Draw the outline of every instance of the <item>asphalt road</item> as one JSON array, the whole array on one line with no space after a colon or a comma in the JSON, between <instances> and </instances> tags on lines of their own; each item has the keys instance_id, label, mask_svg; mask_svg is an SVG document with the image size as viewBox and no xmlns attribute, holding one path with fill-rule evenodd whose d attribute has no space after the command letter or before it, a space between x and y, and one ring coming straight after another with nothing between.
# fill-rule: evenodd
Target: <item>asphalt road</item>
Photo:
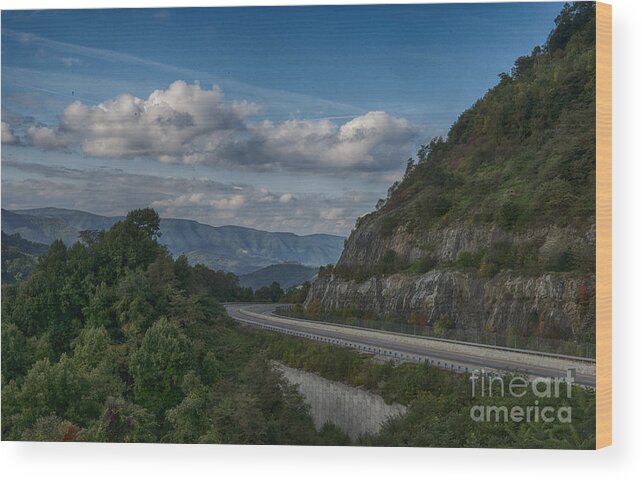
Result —
<instances>
[{"instance_id":1,"label":"asphalt road","mask_svg":"<svg viewBox=\"0 0 643 481\"><path fill-rule=\"evenodd\" d=\"M287 334L311 338L318 341L341 345L397 359L414 362L428 361L437 366L462 372L466 371L481 370L520 373L532 377L564 377L566 373L565 360L560 361L561 369L542 365L543 356L515 354L511 352L500 353L492 347L470 349L476 354L454 351L450 343L432 341L430 347L407 342L400 338L401 334L382 331L375 332L368 330L344 326L336 332L321 323L273 315L276 304L235 304L231 303L225 305L229 315L238 321L258 327L281 331ZM577 384L595 387L595 376L581 373L577 373L575 377ZM570 368L579 363L570 361Z\"/></svg>"}]
</instances>

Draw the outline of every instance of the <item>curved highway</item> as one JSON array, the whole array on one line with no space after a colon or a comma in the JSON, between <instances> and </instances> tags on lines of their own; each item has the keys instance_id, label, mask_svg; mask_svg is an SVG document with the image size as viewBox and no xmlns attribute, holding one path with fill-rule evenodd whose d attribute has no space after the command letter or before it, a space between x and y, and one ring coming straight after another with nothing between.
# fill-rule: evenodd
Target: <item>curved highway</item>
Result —
<instances>
[{"instance_id":1,"label":"curved highway","mask_svg":"<svg viewBox=\"0 0 643 481\"><path fill-rule=\"evenodd\" d=\"M275 315L276 304L229 303L225 305L228 313L235 320L256 327L321 342L344 346L377 355L410 362L426 362L439 367L460 372L483 370L494 372L512 372L524 374L530 377L565 377L568 369L575 369L575 383L591 387L595 387L595 363L579 358L552 355L466 343L458 343L402 334L292 318Z\"/></svg>"}]
</instances>

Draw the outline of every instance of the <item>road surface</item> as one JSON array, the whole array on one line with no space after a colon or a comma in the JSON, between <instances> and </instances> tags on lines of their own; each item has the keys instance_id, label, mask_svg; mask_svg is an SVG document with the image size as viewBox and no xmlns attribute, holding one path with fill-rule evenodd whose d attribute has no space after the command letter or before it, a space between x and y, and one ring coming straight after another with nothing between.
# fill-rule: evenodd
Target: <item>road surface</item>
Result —
<instances>
[{"instance_id":1,"label":"road surface","mask_svg":"<svg viewBox=\"0 0 643 481\"><path fill-rule=\"evenodd\" d=\"M461 372L480 370L496 372L508 372L524 374L532 378L541 377L565 377L568 368L576 370L575 383L591 387L595 387L595 363L578 358L544 354L466 343L457 343L401 334L298 319L275 315L276 304L229 303L225 305L229 315L237 321L257 327L318 341L348 347L362 351L403 361L420 362L428 362L439 367Z\"/></svg>"}]
</instances>

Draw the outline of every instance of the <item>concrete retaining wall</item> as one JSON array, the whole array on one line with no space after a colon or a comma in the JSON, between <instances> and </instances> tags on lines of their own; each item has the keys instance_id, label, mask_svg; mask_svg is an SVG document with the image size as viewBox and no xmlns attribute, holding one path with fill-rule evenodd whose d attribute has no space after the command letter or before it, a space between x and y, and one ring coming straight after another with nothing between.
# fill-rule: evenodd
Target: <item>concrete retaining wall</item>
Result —
<instances>
[{"instance_id":1,"label":"concrete retaining wall","mask_svg":"<svg viewBox=\"0 0 643 481\"><path fill-rule=\"evenodd\" d=\"M328 380L318 375L303 370L291 368L275 361L275 365L289 382L298 386L298 390L302 395L311 408L311 413L315 426L318 430L327 422L334 424L349 436L351 440L356 441L363 433L375 434L389 418L403 415L406 411L406 407L396 403L389 405L379 396L358 388L353 387L342 383Z\"/></svg>"}]
</instances>

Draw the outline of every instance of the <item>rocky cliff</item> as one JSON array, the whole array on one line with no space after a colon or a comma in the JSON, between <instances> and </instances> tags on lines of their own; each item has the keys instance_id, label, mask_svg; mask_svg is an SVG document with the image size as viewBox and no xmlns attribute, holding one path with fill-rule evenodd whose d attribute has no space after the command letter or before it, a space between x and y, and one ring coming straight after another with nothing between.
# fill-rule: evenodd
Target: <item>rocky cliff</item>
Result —
<instances>
[{"instance_id":1,"label":"rocky cliff","mask_svg":"<svg viewBox=\"0 0 643 481\"><path fill-rule=\"evenodd\" d=\"M517 60L510 73L500 75L500 82L458 119L445 138L437 138L420 148L416 159L409 160L403 180L393 185L375 211L359 219L336 266L322 271L310 291L305 307L326 310L355 309L380 315L412 316L432 326L441 316L457 328L480 328L497 332L517 332L526 336L541 335L579 342L594 339L595 313L595 4L584 2L565 6L545 44Z\"/></svg>"},{"instance_id":2,"label":"rocky cliff","mask_svg":"<svg viewBox=\"0 0 643 481\"><path fill-rule=\"evenodd\" d=\"M534 335L572 340L591 339L595 321L595 277L591 275L580 276L567 273L549 273L536 276L527 276L504 271L491 279L482 278L474 272L465 272L454 270L434 270L422 275L396 274L384 277L374 277L362 282L329 277L316 280L309 295L308 306L317 300L325 310L357 309L382 315L393 313L410 318L414 317L432 325L444 314L459 328L503 333L512 332L527 336Z\"/></svg>"},{"instance_id":3,"label":"rocky cliff","mask_svg":"<svg viewBox=\"0 0 643 481\"><path fill-rule=\"evenodd\" d=\"M491 276L482 276L479 268L461 267L457 261L466 255L492 251L500 246L509 253L518 246L529 246L533 251L535 265L554 265L571 252L593 252L595 248L595 226L582 232L570 227L551 226L513 234L493 226L456 226L426 231L418 236L401 230L389 236L380 236L377 217L367 221L350 236L334 274L320 278L314 283L307 300L308 307L317 300L323 309L334 311L348 309L384 315L392 312L407 318L413 315L431 325L442 315L446 315L459 328L477 328L501 333L511 329L523 335L539 335L574 340L591 339L595 321L595 274L588 272L525 271L504 269ZM391 275L372 276L367 279L350 279L340 274L351 267L376 264L389 252L395 252L397 262L404 266L412 265L425 257L429 251L437 268L419 274L409 269Z\"/></svg>"}]
</instances>

